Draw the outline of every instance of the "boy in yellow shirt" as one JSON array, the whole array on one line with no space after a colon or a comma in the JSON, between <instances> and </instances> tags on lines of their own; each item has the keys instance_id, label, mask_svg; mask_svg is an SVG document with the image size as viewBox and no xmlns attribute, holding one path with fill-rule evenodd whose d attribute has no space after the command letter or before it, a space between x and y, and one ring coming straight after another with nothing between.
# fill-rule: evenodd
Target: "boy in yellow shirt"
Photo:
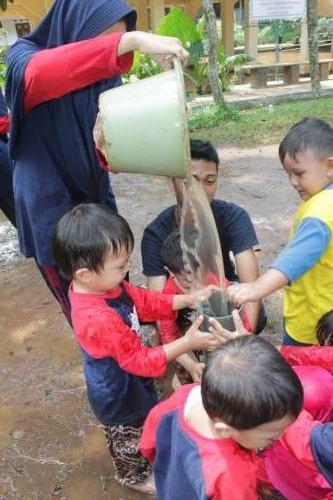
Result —
<instances>
[{"instance_id":1,"label":"boy in yellow shirt","mask_svg":"<svg viewBox=\"0 0 333 500\"><path fill-rule=\"evenodd\" d=\"M248 301L257 301L285 286L284 305L285 328L283 340L283 345L309 345L317 343L316 336L316 326L320 318L332 308L333 290L333 128L327 123L319 119L305 118L292 127L280 145L279 152L280 159L292 185L296 190L303 201L296 212L287 247L280 253L268 270L254 282L232 286L228 290L229 299L238 305Z\"/></svg>"}]
</instances>

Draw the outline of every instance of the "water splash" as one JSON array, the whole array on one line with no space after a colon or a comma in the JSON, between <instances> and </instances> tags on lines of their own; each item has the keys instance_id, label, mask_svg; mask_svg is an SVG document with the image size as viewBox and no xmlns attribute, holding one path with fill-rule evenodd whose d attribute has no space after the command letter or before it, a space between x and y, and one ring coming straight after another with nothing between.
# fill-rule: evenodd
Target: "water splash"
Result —
<instances>
[{"instance_id":1,"label":"water splash","mask_svg":"<svg viewBox=\"0 0 333 500\"><path fill-rule=\"evenodd\" d=\"M184 187L183 185L180 227L181 241L185 271L190 282L192 291L197 290L212 284L220 288L220 291L213 294L209 300L201 304L199 312L211 316L226 316L230 313L225 292L226 283L220 241L212 211L209 203L201 185L195 179L191 179Z\"/></svg>"}]
</instances>

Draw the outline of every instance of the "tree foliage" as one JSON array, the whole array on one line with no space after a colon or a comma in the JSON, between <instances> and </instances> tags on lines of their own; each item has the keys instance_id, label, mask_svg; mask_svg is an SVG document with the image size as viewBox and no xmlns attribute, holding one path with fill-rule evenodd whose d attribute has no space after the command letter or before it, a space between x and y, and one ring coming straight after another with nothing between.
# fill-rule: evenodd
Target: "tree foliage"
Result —
<instances>
[{"instance_id":1,"label":"tree foliage","mask_svg":"<svg viewBox=\"0 0 333 500\"><path fill-rule=\"evenodd\" d=\"M3 11L7 10L8 2L7 0L0 0L0 9ZM14 3L14 0L9 0L10 3Z\"/></svg>"}]
</instances>

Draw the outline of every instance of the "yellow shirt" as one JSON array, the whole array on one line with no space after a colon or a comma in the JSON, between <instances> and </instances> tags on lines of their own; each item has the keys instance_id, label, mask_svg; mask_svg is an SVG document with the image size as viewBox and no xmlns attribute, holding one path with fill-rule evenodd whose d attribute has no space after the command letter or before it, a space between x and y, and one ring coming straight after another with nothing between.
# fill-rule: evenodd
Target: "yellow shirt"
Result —
<instances>
[{"instance_id":1,"label":"yellow shirt","mask_svg":"<svg viewBox=\"0 0 333 500\"><path fill-rule=\"evenodd\" d=\"M333 237L318 262L301 277L289 286L285 287L284 298L284 310L285 326L287 334L295 340L303 343L316 344L316 327L319 320L323 315L333 308ZM331 234L333 234L333 189L326 189L316 194L300 205L296 213L292 229L290 235L290 240L303 220L310 217L320 219L329 227Z\"/></svg>"}]
</instances>

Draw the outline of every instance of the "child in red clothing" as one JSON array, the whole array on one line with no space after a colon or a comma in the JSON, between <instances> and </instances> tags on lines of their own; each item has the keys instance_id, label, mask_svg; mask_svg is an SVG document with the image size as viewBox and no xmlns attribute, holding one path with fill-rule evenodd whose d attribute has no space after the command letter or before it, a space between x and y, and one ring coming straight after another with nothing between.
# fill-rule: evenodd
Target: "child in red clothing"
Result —
<instances>
[{"instance_id":1,"label":"child in red clothing","mask_svg":"<svg viewBox=\"0 0 333 500\"><path fill-rule=\"evenodd\" d=\"M189 292L191 288L190 276L185 269L181 244L181 239L179 229L175 229L167 238L164 242L161 251L161 256L169 275L163 289L163 294L181 294ZM182 336L187 329L191 326L191 318L193 311L187 308L180 311L175 318L160 321L159 326L160 337L162 344L172 341ZM177 360L190 376L193 382L200 382L204 365L196 357L193 353L187 353L178 358ZM218 278L212 275L206 278L207 284L219 286ZM250 333L251 329L246 313L242 318L245 327ZM225 278L227 287L230 282ZM196 265L193 261L192 265Z\"/></svg>"},{"instance_id":2,"label":"child in red clothing","mask_svg":"<svg viewBox=\"0 0 333 500\"><path fill-rule=\"evenodd\" d=\"M144 346L141 340L139 319L150 321L173 317L174 310L193 305L198 299L209 295L210 289L192 294L172 296L137 288L125 281L134 242L133 235L125 220L105 206L93 204L82 204L70 211L57 224L53 242L54 254L59 267L68 279L72 281L69 292L73 327L76 338L82 350L89 402L96 416L104 427L115 471L115 477L122 484L144 492L154 490L150 473L150 465L141 455L138 448L143 422L149 411L157 402L151 377L163 376L168 362L192 349L210 349L218 346L213 334L199 332L200 318L184 336L167 345L150 348Z\"/></svg>"},{"instance_id":3,"label":"child in red clothing","mask_svg":"<svg viewBox=\"0 0 333 500\"><path fill-rule=\"evenodd\" d=\"M304 409L297 419L275 443L261 455L268 480L274 487L288 499L293 500L324 500L333 499L333 376L323 368L311 366L298 366L293 367L302 383L304 394ZM298 348L301 352L304 348Z\"/></svg>"},{"instance_id":4,"label":"child in red clothing","mask_svg":"<svg viewBox=\"0 0 333 500\"><path fill-rule=\"evenodd\" d=\"M152 462L159 500L223 500L250 500L258 498L257 490L260 462L253 450L267 447L282 434L287 427L296 419L302 407L303 391L299 380L293 370L272 345L260 338L246 335L227 342L208 358L201 385L185 385L169 399L161 403L151 411L145 423L141 443L141 451Z\"/></svg>"},{"instance_id":5,"label":"child in red clothing","mask_svg":"<svg viewBox=\"0 0 333 500\"><path fill-rule=\"evenodd\" d=\"M333 423L324 424L316 419L308 412L303 410L296 421L287 429L283 436L262 454L263 464L267 475L267 479L287 500L333 500Z\"/></svg>"}]
</instances>

